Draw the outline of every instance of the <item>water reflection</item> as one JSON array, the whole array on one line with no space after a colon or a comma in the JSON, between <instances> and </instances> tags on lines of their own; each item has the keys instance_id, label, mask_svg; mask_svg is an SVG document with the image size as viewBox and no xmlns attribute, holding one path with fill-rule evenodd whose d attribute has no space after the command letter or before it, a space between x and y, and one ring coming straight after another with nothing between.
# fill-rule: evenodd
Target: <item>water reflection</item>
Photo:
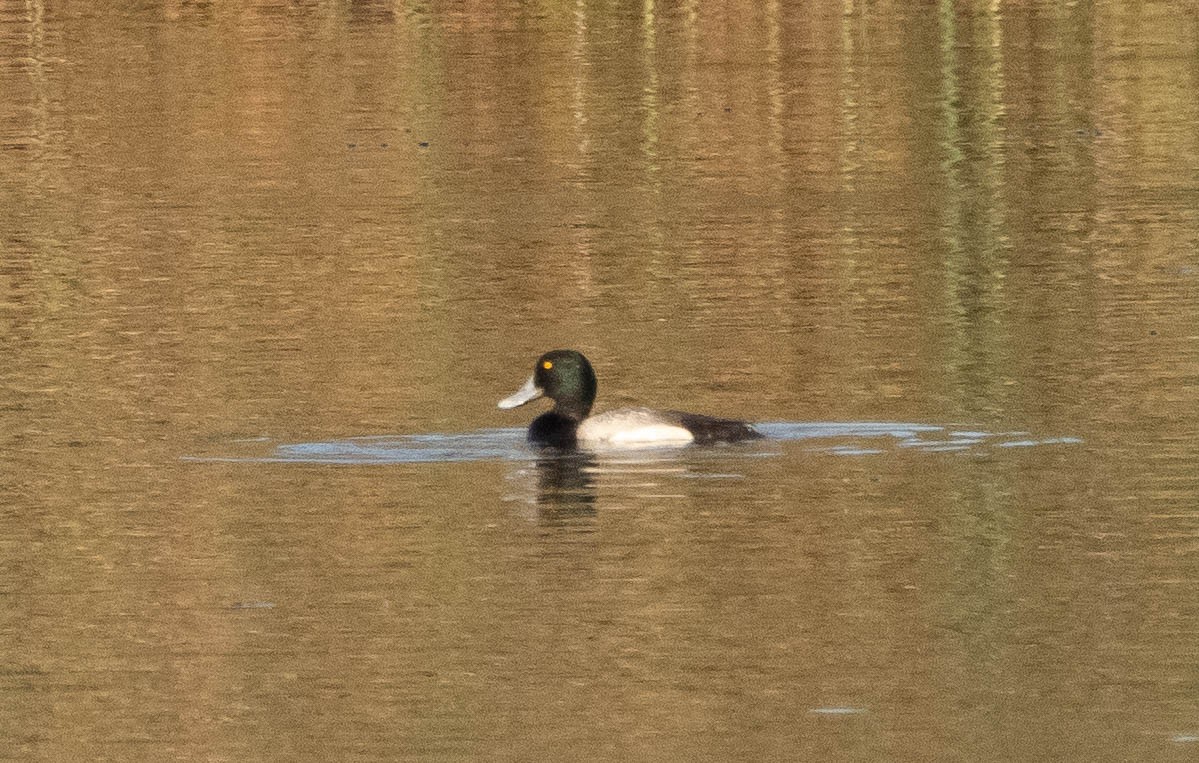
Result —
<instances>
[{"instance_id":1,"label":"water reflection","mask_svg":"<svg viewBox=\"0 0 1199 763\"><path fill-rule=\"evenodd\" d=\"M537 478L536 503L539 520L551 524L561 524L594 517L596 513L596 482L595 477L596 459L593 455L582 453L567 453L563 454L550 454L537 460L534 466Z\"/></svg>"},{"instance_id":2,"label":"water reflection","mask_svg":"<svg viewBox=\"0 0 1199 763\"><path fill-rule=\"evenodd\" d=\"M1199 37L1192 3L1100 0L1083 3L528 3L262 2L69 3L0 1L0 467L0 722L5 748L23 759L345 757L733 759L963 757L1160 759L1165 745L1195 745L1194 645L1199 627L1196 286ZM747 447L547 459L490 408L515 358L567 343L606 359L604 401L711 410L759 421L772 439Z\"/></svg>"}]
</instances>

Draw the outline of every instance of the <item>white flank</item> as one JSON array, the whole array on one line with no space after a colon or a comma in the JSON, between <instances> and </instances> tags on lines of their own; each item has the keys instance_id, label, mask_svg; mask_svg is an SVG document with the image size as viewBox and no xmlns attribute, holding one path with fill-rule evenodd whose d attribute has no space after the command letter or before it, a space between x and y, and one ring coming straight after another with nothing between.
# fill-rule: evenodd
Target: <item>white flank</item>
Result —
<instances>
[{"instance_id":1,"label":"white flank","mask_svg":"<svg viewBox=\"0 0 1199 763\"><path fill-rule=\"evenodd\" d=\"M693 441L694 437L687 429L663 419L660 414L649 409L634 408L612 411L588 418L581 423L577 431L578 440L586 446L601 447L648 447L685 444Z\"/></svg>"}]
</instances>

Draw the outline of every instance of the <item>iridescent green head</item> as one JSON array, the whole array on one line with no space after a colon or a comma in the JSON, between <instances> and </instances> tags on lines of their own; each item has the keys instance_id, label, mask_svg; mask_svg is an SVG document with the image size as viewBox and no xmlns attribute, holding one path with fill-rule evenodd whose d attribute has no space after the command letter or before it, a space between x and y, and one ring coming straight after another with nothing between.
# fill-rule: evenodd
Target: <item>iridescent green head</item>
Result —
<instances>
[{"instance_id":1,"label":"iridescent green head","mask_svg":"<svg viewBox=\"0 0 1199 763\"><path fill-rule=\"evenodd\" d=\"M573 350L555 350L546 353L537 360L533 373L523 387L515 393L499 402L498 407L508 409L522 405L543 396L555 401L554 411L581 420L589 413L597 392L596 376L590 363L581 353Z\"/></svg>"}]
</instances>

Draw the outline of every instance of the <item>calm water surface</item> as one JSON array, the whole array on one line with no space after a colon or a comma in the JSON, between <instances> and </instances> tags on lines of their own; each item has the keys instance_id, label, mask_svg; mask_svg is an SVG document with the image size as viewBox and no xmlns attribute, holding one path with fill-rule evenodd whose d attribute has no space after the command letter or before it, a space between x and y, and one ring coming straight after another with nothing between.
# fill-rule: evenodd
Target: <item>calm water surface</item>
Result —
<instances>
[{"instance_id":1,"label":"calm water surface","mask_svg":"<svg viewBox=\"0 0 1199 763\"><path fill-rule=\"evenodd\" d=\"M0 756L16 760L494 759L1161 760L1199 756L1199 26L1192 3L965 4L593 4L187 3L95 4L0 0ZM536 412L496 410L543 350L576 346L596 363L602 408L637 403L749 418L773 437L744 447L551 458L527 449L520 430Z\"/></svg>"}]
</instances>

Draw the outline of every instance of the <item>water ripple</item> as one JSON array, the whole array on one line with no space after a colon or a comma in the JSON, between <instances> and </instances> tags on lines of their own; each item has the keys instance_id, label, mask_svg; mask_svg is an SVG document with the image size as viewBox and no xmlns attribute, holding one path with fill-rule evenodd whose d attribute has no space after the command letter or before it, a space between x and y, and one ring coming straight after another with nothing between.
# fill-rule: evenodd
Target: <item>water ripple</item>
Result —
<instances>
[{"instance_id":1,"label":"water ripple","mask_svg":"<svg viewBox=\"0 0 1199 763\"><path fill-rule=\"evenodd\" d=\"M684 450L689 457L712 455L724 458L775 456L798 444L803 450L837 456L866 457L911 450L930 453L979 452L995 448L1017 448L1079 444L1081 439L1065 436L1036 437L1022 431L992 433L971 429L928 424L888 422L772 422L754 425L767 437L762 441L719 447L670 447L604 454L605 463L642 463L674 459ZM450 434L388 435L354 437L314 442L277 443L265 437L227 443L228 447L242 452L183 456L186 461L334 464L446 463L472 461L537 461L546 457L526 444L524 428L502 428Z\"/></svg>"}]
</instances>

